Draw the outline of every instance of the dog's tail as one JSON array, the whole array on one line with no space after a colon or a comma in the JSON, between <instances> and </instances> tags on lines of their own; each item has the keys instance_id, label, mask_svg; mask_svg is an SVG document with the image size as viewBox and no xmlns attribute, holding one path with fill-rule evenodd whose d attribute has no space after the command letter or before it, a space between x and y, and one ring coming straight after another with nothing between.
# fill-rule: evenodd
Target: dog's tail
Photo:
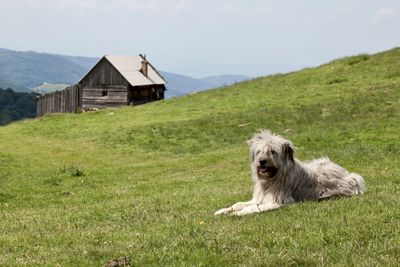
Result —
<instances>
[{"instance_id":1,"label":"dog's tail","mask_svg":"<svg viewBox=\"0 0 400 267\"><path fill-rule=\"evenodd\" d=\"M364 180L364 178L360 175L356 173L351 173L345 177L345 181L346 179L350 184L354 186L354 193L357 194L362 194L366 192L366 188Z\"/></svg>"}]
</instances>

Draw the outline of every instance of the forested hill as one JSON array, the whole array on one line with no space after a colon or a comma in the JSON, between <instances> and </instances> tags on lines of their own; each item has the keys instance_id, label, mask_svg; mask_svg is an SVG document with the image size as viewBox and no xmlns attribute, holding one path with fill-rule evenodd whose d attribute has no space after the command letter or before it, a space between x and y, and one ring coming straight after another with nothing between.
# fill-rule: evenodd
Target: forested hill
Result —
<instances>
[{"instance_id":1,"label":"forested hill","mask_svg":"<svg viewBox=\"0 0 400 267\"><path fill-rule=\"evenodd\" d=\"M9 123L13 121L19 120L25 118L34 118L36 114L36 97L40 94L34 93L20 93L15 92L11 89L4 89L0 88L0 125L4 125Z\"/></svg>"}]
</instances>

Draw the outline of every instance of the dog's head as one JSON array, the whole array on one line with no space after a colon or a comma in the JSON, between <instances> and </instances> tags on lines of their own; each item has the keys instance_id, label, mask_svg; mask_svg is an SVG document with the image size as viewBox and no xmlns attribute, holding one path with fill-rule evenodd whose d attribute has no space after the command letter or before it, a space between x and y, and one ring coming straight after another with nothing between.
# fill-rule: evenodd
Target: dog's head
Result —
<instances>
[{"instance_id":1,"label":"dog's head","mask_svg":"<svg viewBox=\"0 0 400 267\"><path fill-rule=\"evenodd\" d=\"M290 141L272 133L268 130L263 130L258 133L248 142L250 146L250 153L252 164L252 169L257 175L259 179L274 179L279 171L287 167L294 162L294 156L293 156L295 149L294 145Z\"/></svg>"}]
</instances>

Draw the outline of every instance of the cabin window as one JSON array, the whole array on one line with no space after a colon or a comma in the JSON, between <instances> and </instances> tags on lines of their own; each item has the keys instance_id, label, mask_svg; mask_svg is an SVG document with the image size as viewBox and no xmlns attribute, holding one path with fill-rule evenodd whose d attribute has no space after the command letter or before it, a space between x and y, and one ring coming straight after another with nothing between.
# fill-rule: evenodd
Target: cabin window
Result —
<instances>
[{"instance_id":1,"label":"cabin window","mask_svg":"<svg viewBox=\"0 0 400 267\"><path fill-rule=\"evenodd\" d=\"M106 97L108 93L107 90L103 90L102 93L103 98L105 95Z\"/></svg>"}]
</instances>

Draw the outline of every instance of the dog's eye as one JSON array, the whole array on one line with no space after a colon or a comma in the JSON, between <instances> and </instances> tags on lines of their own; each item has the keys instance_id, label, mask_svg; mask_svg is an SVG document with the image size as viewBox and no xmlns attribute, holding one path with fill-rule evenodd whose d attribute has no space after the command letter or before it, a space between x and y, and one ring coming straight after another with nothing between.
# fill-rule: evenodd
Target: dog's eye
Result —
<instances>
[{"instance_id":1,"label":"dog's eye","mask_svg":"<svg viewBox=\"0 0 400 267\"><path fill-rule=\"evenodd\" d=\"M257 155L261 153L260 152L262 151L258 150L256 152Z\"/></svg>"},{"instance_id":2,"label":"dog's eye","mask_svg":"<svg viewBox=\"0 0 400 267\"><path fill-rule=\"evenodd\" d=\"M271 154L274 155L276 155L277 154L275 150L271 150Z\"/></svg>"}]
</instances>

